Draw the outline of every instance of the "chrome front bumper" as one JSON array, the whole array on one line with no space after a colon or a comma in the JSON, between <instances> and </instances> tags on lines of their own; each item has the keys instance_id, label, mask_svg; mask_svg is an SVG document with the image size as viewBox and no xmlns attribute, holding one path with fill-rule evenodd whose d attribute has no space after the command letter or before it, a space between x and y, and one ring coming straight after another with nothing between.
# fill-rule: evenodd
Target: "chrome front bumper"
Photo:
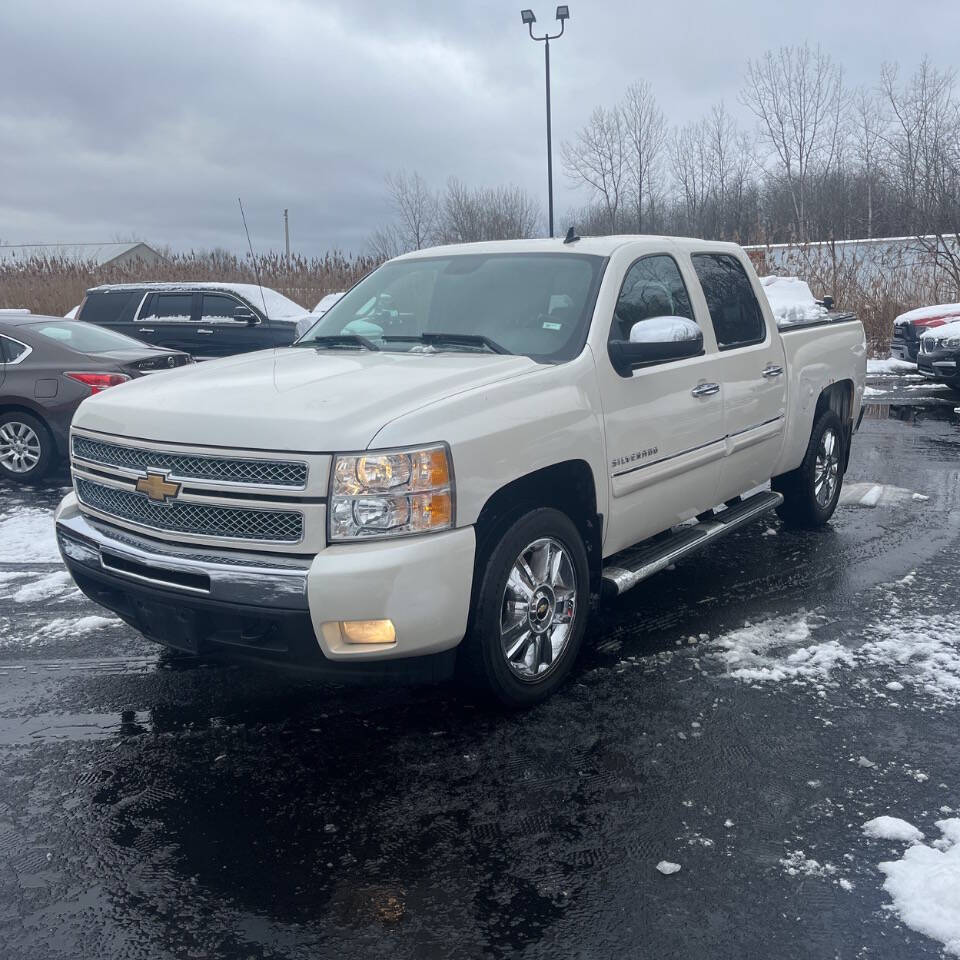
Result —
<instances>
[{"instance_id":1,"label":"chrome front bumper","mask_svg":"<svg viewBox=\"0 0 960 960\"><path fill-rule=\"evenodd\" d=\"M73 504L65 503L58 512L56 525L59 548L68 566L77 565L119 580L181 594L185 597L203 598L223 603L257 607L308 610L307 577L313 558L276 557L163 544L121 531L85 517Z\"/></svg>"}]
</instances>

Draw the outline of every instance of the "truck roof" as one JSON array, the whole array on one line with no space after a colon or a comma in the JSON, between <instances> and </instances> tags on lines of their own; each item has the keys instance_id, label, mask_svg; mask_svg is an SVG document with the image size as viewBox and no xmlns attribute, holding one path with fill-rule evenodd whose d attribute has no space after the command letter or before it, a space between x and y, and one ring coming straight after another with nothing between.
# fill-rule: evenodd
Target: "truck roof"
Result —
<instances>
[{"instance_id":1,"label":"truck roof","mask_svg":"<svg viewBox=\"0 0 960 960\"><path fill-rule=\"evenodd\" d=\"M559 252L609 257L618 249L627 245L638 245L649 248L651 252L666 249L693 251L708 249L728 251L740 251L740 246L728 242L710 241L693 238L646 235L612 235L596 237L584 237L567 244L562 238L491 241L447 245L421 249L402 255L396 259L411 259L429 257L474 254L535 253Z\"/></svg>"}]
</instances>

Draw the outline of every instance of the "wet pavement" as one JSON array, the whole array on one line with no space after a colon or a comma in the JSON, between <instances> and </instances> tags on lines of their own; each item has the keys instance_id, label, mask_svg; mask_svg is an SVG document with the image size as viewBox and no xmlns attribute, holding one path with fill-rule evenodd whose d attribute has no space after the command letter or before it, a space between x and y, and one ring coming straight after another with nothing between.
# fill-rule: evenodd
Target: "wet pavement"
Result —
<instances>
[{"instance_id":1,"label":"wet pavement","mask_svg":"<svg viewBox=\"0 0 960 960\"><path fill-rule=\"evenodd\" d=\"M902 856L903 845L864 837L861 824L881 814L900 815L935 837L934 821L960 809L960 482L959 401L941 388L883 377L856 442L843 503L828 530L790 533L775 519L759 522L639 587L595 616L574 679L549 702L523 715L503 715L451 689L349 689L164 653L73 591L52 554L47 520L67 478L36 492L0 485L0 953L4 958L324 958L597 957L940 957L941 944L909 929L892 910L877 863ZM681 865L673 876L657 872L660 860Z\"/></svg>"}]
</instances>

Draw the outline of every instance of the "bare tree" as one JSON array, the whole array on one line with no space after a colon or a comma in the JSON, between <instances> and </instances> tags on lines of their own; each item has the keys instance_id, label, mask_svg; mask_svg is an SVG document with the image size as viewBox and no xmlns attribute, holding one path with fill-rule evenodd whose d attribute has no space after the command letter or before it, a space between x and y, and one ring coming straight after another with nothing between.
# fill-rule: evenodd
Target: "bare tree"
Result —
<instances>
[{"instance_id":1,"label":"bare tree","mask_svg":"<svg viewBox=\"0 0 960 960\"><path fill-rule=\"evenodd\" d=\"M626 149L626 166L629 174L630 196L634 210L637 232L644 232L644 207L650 207L657 192L661 156L666 140L666 121L653 93L651 85L646 81L638 81L629 86L619 110L621 116Z\"/></svg>"},{"instance_id":2,"label":"bare tree","mask_svg":"<svg viewBox=\"0 0 960 960\"><path fill-rule=\"evenodd\" d=\"M708 122L702 119L675 130L670 143L670 155L671 167L678 189L678 201L682 211L684 232L701 235L707 232L704 228L705 209L714 187L715 172L712 167L711 148L711 133Z\"/></svg>"},{"instance_id":3,"label":"bare tree","mask_svg":"<svg viewBox=\"0 0 960 960\"><path fill-rule=\"evenodd\" d=\"M852 100L852 131L855 150L863 180L866 193L866 235L868 239L873 236L874 209L874 196L882 157L883 141L886 126L882 103L875 92L861 87L857 89Z\"/></svg>"},{"instance_id":4,"label":"bare tree","mask_svg":"<svg viewBox=\"0 0 960 960\"><path fill-rule=\"evenodd\" d=\"M456 178L450 178L440 204L438 232L444 242L476 242L486 240L528 238L536 234L540 219L540 211L536 202L521 188L513 186L471 189Z\"/></svg>"},{"instance_id":5,"label":"bare tree","mask_svg":"<svg viewBox=\"0 0 960 960\"><path fill-rule=\"evenodd\" d=\"M436 227L438 212L438 200L419 173L407 174L404 170L388 175L385 179L392 205L398 218L397 228L402 246L407 249L418 249L430 245Z\"/></svg>"},{"instance_id":6,"label":"bare tree","mask_svg":"<svg viewBox=\"0 0 960 960\"><path fill-rule=\"evenodd\" d=\"M890 166L902 204L919 248L950 276L955 286L960 289L960 139L960 103L955 94L956 73L952 70L938 71L925 58L916 72L904 83L900 84L896 65L884 64L881 75L881 88L891 111L892 120L884 139L890 155Z\"/></svg>"},{"instance_id":7,"label":"bare tree","mask_svg":"<svg viewBox=\"0 0 960 960\"><path fill-rule=\"evenodd\" d=\"M371 255L381 262L390 259L410 250L402 240L400 232L395 224L391 223L374 231L368 239L367 244Z\"/></svg>"},{"instance_id":8,"label":"bare tree","mask_svg":"<svg viewBox=\"0 0 960 960\"><path fill-rule=\"evenodd\" d=\"M808 234L807 198L814 180L829 174L836 158L846 103L841 68L818 46L815 50L805 43L802 47L782 47L777 52L769 51L760 60L748 60L746 85L742 93L742 101L760 121L760 136L774 153L777 172L789 191L798 238L805 241Z\"/></svg>"},{"instance_id":9,"label":"bare tree","mask_svg":"<svg viewBox=\"0 0 960 960\"><path fill-rule=\"evenodd\" d=\"M564 143L561 148L562 161L568 177L575 186L586 185L602 204L606 215L607 229L613 232L617 231L625 191L628 172L627 137L620 108L607 109L598 106L593 112L588 123L578 134L574 143Z\"/></svg>"}]
</instances>

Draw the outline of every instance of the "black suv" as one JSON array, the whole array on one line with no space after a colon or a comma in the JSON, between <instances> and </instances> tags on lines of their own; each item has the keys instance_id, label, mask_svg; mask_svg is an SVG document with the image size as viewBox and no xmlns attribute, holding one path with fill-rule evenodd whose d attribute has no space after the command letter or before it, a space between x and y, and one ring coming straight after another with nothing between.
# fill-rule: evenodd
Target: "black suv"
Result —
<instances>
[{"instance_id":1,"label":"black suv","mask_svg":"<svg viewBox=\"0 0 960 960\"><path fill-rule=\"evenodd\" d=\"M291 344L315 319L302 307L272 289L253 285L196 282L192 283L155 283L103 285L89 289L76 315L76 319L108 328L153 345L184 351L201 360Z\"/></svg>"},{"instance_id":2,"label":"black suv","mask_svg":"<svg viewBox=\"0 0 960 960\"><path fill-rule=\"evenodd\" d=\"M948 385L960 395L960 322L955 322L927 332L920 338L920 351L918 355L918 372L926 377Z\"/></svg>"}]
</instances>

